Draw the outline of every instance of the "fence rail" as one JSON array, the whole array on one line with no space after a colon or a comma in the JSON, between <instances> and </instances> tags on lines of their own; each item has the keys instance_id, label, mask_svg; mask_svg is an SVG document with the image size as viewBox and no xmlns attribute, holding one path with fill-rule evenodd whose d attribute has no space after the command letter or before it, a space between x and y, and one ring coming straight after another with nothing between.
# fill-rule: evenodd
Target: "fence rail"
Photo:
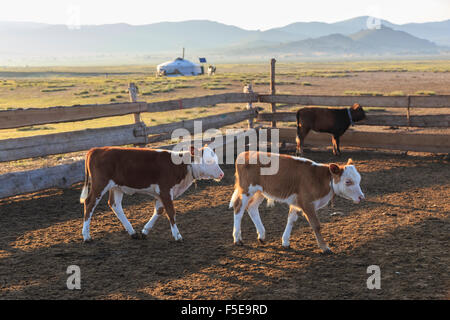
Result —
<instances>
[{"instance_id":1,"label":"fence rail","mask_svg":"<svg viewBox=\"0 0 450 320\"><path fill-rule=\"evenodd\" d=\"M450 153L450 140L447 135L439 134L418 133L408 132L410 133L376 132L369 132L348 130L341 138L341 145L353 147L358 147L380 149L407 151L427 152L436 153ZM323 133L310 132L305 142L305 146L331 146L331 139L329 134ZM295 141L296 133L296 128L280 128L279 136L281 141Z\"/></svg>"},{"instance_id":2,"label":"fence rail","mask_svg":"<svg viewBox=\"0 0 450 320\"><path fill-rule=\"evenodd\" d=\"M369 107L398 108L450 108L450 95L422 96L338 96L316 95L278 95L258 95L258 102L271 103L281 103L297 105L335 106L350 106L356 103Z\"/></svg>"},{"instance_id":3,"label":"fence rail","mask_svg":"<svg viewBox=\"0 0 450 320\"><path fill-rule=\"evenodd\" d=\"M84 180L84 160L79 160L68 164L58 165L51 167L25 171L9 173L0 175L0 199L47 189L52 188L67 188L74 184ZM248 134L248 130L243 130L235 133L227 135L224 139L218 141L214 140L210 146L216 149L216 154L220 157L224 156L227 143L235 143L236 137ZM162 149L173 149L174 144L158 147Z\"/></svg>"},{"instance_id":4,"label":"fence rail","mask_svg":"<svg viewBox=\"0 0 450 320\"><path fill-rule=\"evenodd\" d=\"M105 104L79 105L65 107L35 108L5 110L0 112L0 129L7 129L35 125L39 125L52 123L69 122L88 120L105 117L121 116L129 114L147 112L160 112L191 108L226 103L251 103L255 102L268 103L282 103L298 105L341 106L347 106L359 103L364 106L391 108L450 108L450 95L428 96L400 96L396 97L384 96L341 96L311 95L264 95L253 93L224 93L226 94L210 95L199 97L148 103L144 102L136 102Z\"/></svg>"},{"instance_id":5,"label":"fence rail","mask_svg":"<svg viewBox=\"0 0 450 320\"><path fill-rule=\"evenodd\" d=\"M190 120L171 123L148 127L144 125L136 124L121 126L76 131L20 138L0 140L0 162L10 161L29 158L87 150L93 147L104 146L116 146L132 144L145 144L149 142L156 142L170 139L172 131L178 128L184 128L193 134L194 124L195 121L202 121L202 126L203 130L222 127L243 121L256 116L255 110L246 110L244 111L227 113ZM152 134L160 134L155 137L147 138Z\"/></svg>"},{"instance_id":6,"label":"fence rail","mask_svg":"<svg viewBox=\"0 0 450 320\"><path fill-rule=\"evenodd\" d=\"M69 122L88 120L105 117L121 116L129 114L147 112L159 112L168 111L214 105L221 103L244 103L257 101L257 95L245 93L224 93L226 94L211 95L199 97L148 103L146 102L136 102L105 104L83 105L78 105L66 107L35 108L19 109L0 111L0 129L7 129L35 125L39 125L52 123Z\"/></svg>"},{"instance_id":7,"label":"fence rail","mask_svg":"<svg viewBox=\"0 0 450 320\"><path fill-rule=\"evenodd\" d=\"M399 115L384 115L366 114L367 118L362 121L356 122L355 125L384 126L409 127L427 127L446 128L450 127L450 114L426 115L410 116L409 119L405 116ZM296 112L278 112L276 113L260 113L257 117L257 121L262 122L271 122L275 121L284 122L296 122Z\"/></svg>"}]
</instances>

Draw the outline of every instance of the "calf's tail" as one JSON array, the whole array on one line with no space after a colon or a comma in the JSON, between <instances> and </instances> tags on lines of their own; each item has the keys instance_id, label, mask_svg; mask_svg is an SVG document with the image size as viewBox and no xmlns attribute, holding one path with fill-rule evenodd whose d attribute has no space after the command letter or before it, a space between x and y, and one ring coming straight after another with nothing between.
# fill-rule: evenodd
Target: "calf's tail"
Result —
<instances>
[{"instance_id":1,"label":"calf's tail","mask_svg":"<svg viewBox=\"0 0 450 320\"><path fill-rule=\"evenodd\" d=\"M229 207L229 209L233 208L237 199L239 198L239 176L237 171L236 169L235 178L235 187L234 192L230 200Z\"/></svg>"},{"instance_id":2,"label":"calf's tail","mask_svg":"<svg viewBox=\"0 0 450 320\"><path fill-rule=\"evenodd\" d=\"M267 198L267 207L274 207L275 203L275 201L273 199Z\"/></svg>"},{"instance_id":3,"label":"calf's tail","mask_svg":"<svg viewBox=\"0 0 450 320\"><path fill-rule=\"evenodd\" d=\"M233 208L237 198L238 198L239 194L239 192L238 188L235 188L235 189L230 201L229 206L230 209Z\"/></svg>"},{"instance_id":4,"label":"calf's tail","mask_svg":"<svg viewBox=\"0 0 450 320\"><path fill-rule=\"evenodd\" d=\"M85 179L84 183L80 197L80 203L84 203L87 197L88 197L89 187L88 188L89 182L89 178L88 162L86 157L85 166Z\"/></svg>"}]
</instances>

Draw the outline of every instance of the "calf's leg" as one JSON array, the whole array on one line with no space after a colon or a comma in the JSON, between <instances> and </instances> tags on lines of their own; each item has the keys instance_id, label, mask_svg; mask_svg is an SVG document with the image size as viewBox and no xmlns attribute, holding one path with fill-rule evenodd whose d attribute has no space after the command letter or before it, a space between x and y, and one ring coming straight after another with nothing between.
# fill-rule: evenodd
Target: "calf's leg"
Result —
<instances>
[{"instance_id":1,"label":"calf's leg","mask_svg":"<svg viewBox=\"0 0 450 320\"><path fill-rule=\"evenodd\" d=\"M234 204L234 225L233 232L234 244L237 245L243 245L241 231L241 221L244 213L247 207L250 197L249 195L244 194L240 194L236 200Z\"/></svg>"},{"instance_id":2,"label":"calf's leg","mask_svg":"<svg viewBox=\"0 0 450 320\"><path fill-rule=\"evenodd\" d=\"M260 243L264 243L265 237L265 229L263 224L260 218L258 207L263 202L264 198L264 197L261 193L257 193L250 199L247 210L249 215L253 222L256 228L258 236L258 240Z\"/></svg>"},{"instance_id":3,"label":"calf's leg","mask_svg":"<svg viewBox=\"0 0 450 320\"><path fill-rule=\"evenodd\" d=\"M313 206L309 205L305 207L304 206L303 211L305 216L313 230L317 241L320 248L323 252L323 253L330 254L332 253L331 249L329 248L327 244L324 240L321 234L320 229L321 229L320 222L318 218L315 210Z\"/></svg>"},{"instance_id":4,"label":"calf's leg","mask_svg":"<svg viewBox=\"0 0 450 320\"><path fill-rule=\"evenodd\" d=\"M116 188L112 188L110 191L109 195L109 199L108 203L110 207L117 217L121 222L128 233L132 238L138 238L138 234L135 231L125 215L122 206L123 192L120 190Z\"/></svg>"},{"instance_id":5,"label":"calf's leg","mask_svg":"<svg viewBox=\"0 0 450 320\"><path fill-rule=\"evenodd\" d=\"M84 221L82 231L83 238L85 242L91 241L90 230L90 222L94 211L96 207L105 193L111 188L111 182L96 180L92 179L91 187L89 191L88 195L84 202Z\"/></svg>"},{"instance_id":6,"label":"calf's leg","mask_svg":"<svg viewBox=\"0 0 450 320\"><path fill-rule=\"evenodd\" d=\"M162 202L159 200L157 200L155 204L154 212L151 218L150 219L141 231L144 236L148 235L149 232L153 227L159 217L160 216L161 216L164 211L164 208Z\"/></svg>"},{"instance_id":7,"label":"calf's leg","mask_svg":"<svg viewBox=\"0 0 450 320\"><path fill-rule=\"evenodd\" d=\"M296 141L297 145L296 150L296 155L298 156L303 155L304 141L310 130L310 128L301 123L297 125L297 134Z\"/></svg>"},{"instance_id":8,"label":"calf's leg","mask_svg":"<svg viewBox=\"0 0 450 320\"><path fill-rule=\"evenodd\" d=\"M336 136L335 138L336 142L336 146L338 155L342 154L341 153L340 148L340 136Z\"/></svg>"},{"instance_id":9,"label":"calf's leg","mask_svg":"<svg viewBox=\"0 0 450 320\"><path fill-rule=\"evenodd\" d=\"M333 149L333 154L337 156L338 155L340 155L340 149L339 145L340 143L340 137L337 135L333 135L332 139Z\"/></svg>"},{"instance_id":10,"label":"calf's leg","mask_svg":"<svg viewBox=\"0 0 450 320\"><path fill-rule=\"evenodd\" d=\"M293 226L295 222L298 218L297 210L291 206L289 212L287 224L284 232L282 238L282 246L288 248L290 245L290 237Z\"/></svg>"},{"instance_id":11,"label":"calf's leg","mask_svg":"<svg viewBox=\"0 0 450 320\"><path fill-rule=\"evenodd\" d=\"M173 205L173 201L169 193L164 193L162 194L161 195L161 201L166 211L169 222L170 222L172 234L175 240L177 241L181 241L182 237L177 227L175 219L176 213Z\"/></svg>"},{"instance_id":12,"label":"calf's leg","mask_svg":"<svg viewBox=\"0 0 450 320\"><path fill-rule=\"evenodd\" d=\"M84 219L82 231L83 238L85 242L88 242L92 240L91 236L90 235L90 222L94 211L97 205L101 199L101 197L97 198L96 199L95 195L91 192L85 200L84 205Z\"/></svg>"}]
</instances>

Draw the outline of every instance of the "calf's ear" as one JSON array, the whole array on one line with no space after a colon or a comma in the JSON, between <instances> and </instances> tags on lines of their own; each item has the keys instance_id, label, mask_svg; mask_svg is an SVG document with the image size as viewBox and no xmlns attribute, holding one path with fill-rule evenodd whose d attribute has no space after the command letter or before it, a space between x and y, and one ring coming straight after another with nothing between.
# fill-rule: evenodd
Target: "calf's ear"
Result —
<instances>
[{"instance_id":1,"label":"calf's ear","mask_svg":"<svg viewBox=\"0 0 450 320\"><path fill-rule=\"evenodd\" d=\"M341 175L343 170L339 167L340 166L334 163L332 163L329 165L329 169L331 173L331 174L336 175Z\"/></svg>"}]
</instances>

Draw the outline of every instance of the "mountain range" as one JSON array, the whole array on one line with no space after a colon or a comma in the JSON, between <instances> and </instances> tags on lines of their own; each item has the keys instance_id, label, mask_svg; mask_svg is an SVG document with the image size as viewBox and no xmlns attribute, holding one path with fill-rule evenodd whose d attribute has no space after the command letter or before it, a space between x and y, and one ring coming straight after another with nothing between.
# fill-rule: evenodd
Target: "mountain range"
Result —
<instances>
[{"instance_id":1,"label":"mountain range","mask_svg":"<svg viewBox=\"0 0 450 320\"><path fill-rule=\"evenodd\" d=\"M256 59L273 55L282 55L287 57L346 56L423 55L447 53L450 51L450 20L424 23L394 24L387 21L363 16L334 23L312 22L299 22L264 31L256 30L246 30L238 27L207 20L195 20L179 22L165 22L136 26L122 23L103 25L84 25L78 28L70 28L65 25L53 25L38 23L16 22L0 22L0 64L13 64L19 61L36 61L43 59L58 61L84 58L103 61L139 58L150 60L156 60L166 57L174 58L180 54L182 46L186 48L189 56L208 55L218 59L249 58Z\"/></svg>"},{"instance_id":2,"label":"mountain range","mask_svg":"<svg viewBox=\"0 0 450 320\"><path fill-rule=\"evenodd\" d=\"M250 51L255 55L281 55L285 57L318 56L337 55L351 57L385 55L420 55L437 54L445 50L431 41L415 37L405 32L395 30L382 26L378 29L365 29L347 36L339 33L297 41L288 42L275 45L267 43L263 45L258 45L254 43ZM227 51L232 54L237 54L247 49L251 44L241 45Z\"/></svg>"}]
</instances>

